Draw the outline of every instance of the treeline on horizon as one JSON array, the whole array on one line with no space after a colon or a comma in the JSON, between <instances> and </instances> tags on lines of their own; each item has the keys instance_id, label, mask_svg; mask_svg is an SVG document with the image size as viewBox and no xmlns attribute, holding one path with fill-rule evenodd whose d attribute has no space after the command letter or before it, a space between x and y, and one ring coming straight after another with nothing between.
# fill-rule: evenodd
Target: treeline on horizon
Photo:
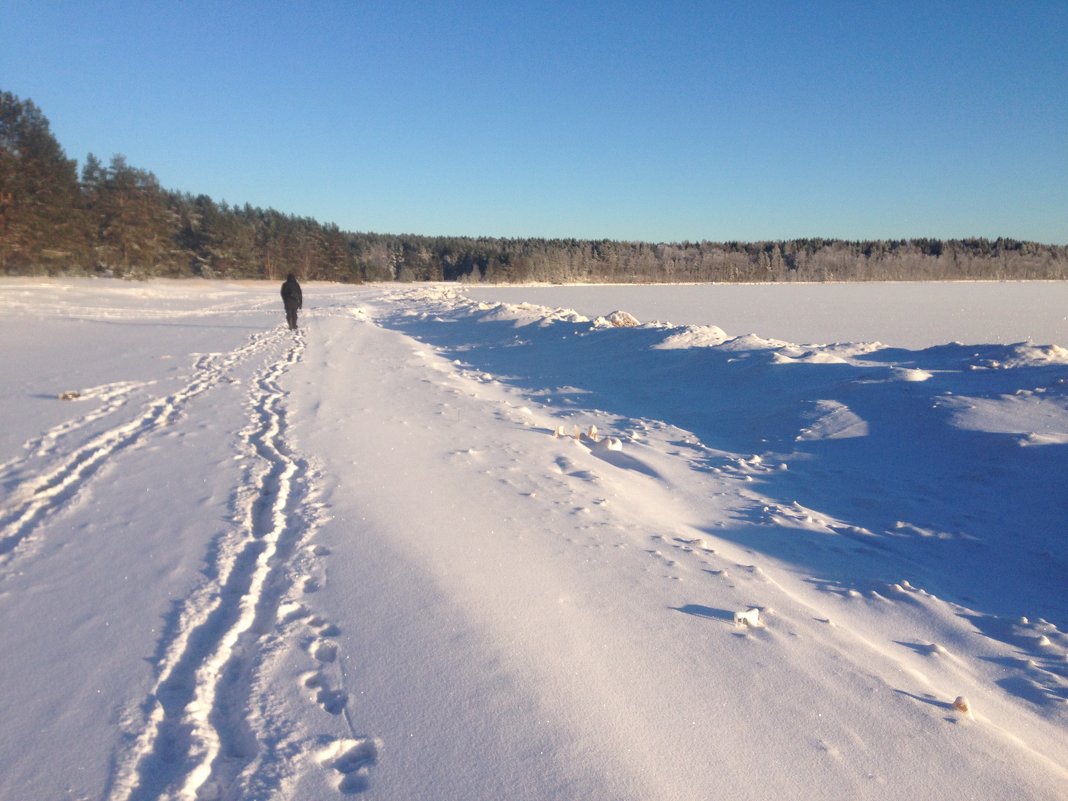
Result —
<instances>
[{"instance_id":1,"label":"treeline on horizon","mask_svg":"<svg viewBox=\"0 0 1068 801\"><path fill-rule=\"evenodd\" d=\"M0 91L0 275L105 275L131 278L182 277L277 280L292 271L302 279L344 282L385 281L547 282L717 282L1008 279L1068 279L1068 246L983 238L957 240L915 239L858 242L816 238L766 242L710 242L650 243L604 240L447 237L346 232L331 224L247 205L235 207L208 197L163 189L154 175L115 155L106 166L90 153L80 171L51 133L49 122L33 102Z\"/></svg>"}]
</instances>

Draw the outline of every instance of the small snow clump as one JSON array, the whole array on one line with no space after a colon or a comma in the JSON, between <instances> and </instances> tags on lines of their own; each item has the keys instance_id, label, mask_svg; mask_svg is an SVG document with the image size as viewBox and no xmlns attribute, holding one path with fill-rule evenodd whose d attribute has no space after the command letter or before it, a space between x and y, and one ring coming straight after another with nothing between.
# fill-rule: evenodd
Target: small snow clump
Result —
<instances>
[{"instance_id":1,"label":"small snow clump","mask_svg":"<svg viewBox=\"0 0 1068 801\"><path fill-rule=\"evenodd\" d=\"M734 616L734 625L745 625L751 627L756 627L760 626L759 613L759 608L752 608L744 612L735 611Z\"/></svg>"}]
</instances>

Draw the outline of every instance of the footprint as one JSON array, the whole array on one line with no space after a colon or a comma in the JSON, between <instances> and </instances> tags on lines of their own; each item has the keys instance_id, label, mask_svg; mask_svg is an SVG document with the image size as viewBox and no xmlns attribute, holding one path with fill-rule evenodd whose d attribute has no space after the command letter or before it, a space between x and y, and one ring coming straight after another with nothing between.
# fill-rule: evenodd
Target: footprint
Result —
<instances>
[{"instance_id":1,"label":"footprint","mask_svg":"<svg viewBox=\"0 0 1068 801\"><path fill-rule=\"evenodd\" d=\"M313 615L309 612L307 621L307 625L312 628L318 630L320 637L337 637L341 632L340 628L334 624L330 623L320 615L317 614Z\"/></svg>"},{"instance_id":2,"label":"footprint","mask_svg":"<svg viewBox=\"0 0 1068 801\"><path fill-rule=\"evenodd\" d=\"M337 644L331 641L325 640L321 640L313 644L311 650L312 654L317 661L326 663L335 661L338 650Z\"/></svg>"},{"instance_id":3,"label":"footprint","mask_svg":"<svg viewBox=\"0 0 1068 801\"><path fill-rule=\"evenodd\" d=\"M319 761L334 769L339 774L338 789L342 794L355 794L367 791L370 787L370 769L377 764L382 744L377 738L362 737L354 739L341 739L319 753Z\"/></svg>"},{"instance_id":4,"label":"footprint","mask_svg":"<svg viewBox=\"0 0 1068 801\"><path fill-rule=\"evenodd\" d=\"M378 761L378 744L370 738L364 738L355 742L344 753L333 762L332 767L343 775L339 785L339 790L345 794L354 794L366 791L370 785L369 778L370 770Z\"/></svg>"},{"instance_id":5,"label":"footprint","mask_svg":"<svg viewBox=\"0 0 1068 801\"><path fill-rule=\"evenodd\" d=\"M304 605L294 602L280 604L277 614L278 619L283 625L309 616L312 613Z\"/></svg>"},{"instance_id":6,"label":"footprint","mask_svg":"<svg viewBox=\"0 0 1068 801\"><path fill-rule=\"evenodd\" d=\"M327 712L332 715L340 715L347 705L348 697L346 693L340 690L333 690L323 686L316 694L316 700L322 707Z\"/></svg>"}]
</instances>

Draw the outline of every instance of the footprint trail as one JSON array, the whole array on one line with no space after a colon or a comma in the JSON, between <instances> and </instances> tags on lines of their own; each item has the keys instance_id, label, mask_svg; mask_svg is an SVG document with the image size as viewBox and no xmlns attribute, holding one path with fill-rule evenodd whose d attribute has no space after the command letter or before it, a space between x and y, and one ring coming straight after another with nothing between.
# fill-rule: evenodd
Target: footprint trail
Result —
<instances>
[{"instance_id":1,"label":"footprint trail","mask_svg":"<svg viewBox=\"0 0 1068 801\"><path fill-rule=\"evenodd\" d=\"M307 462L287 446L286 392L278 385L283 374L304 355L304 338L299 334L282 358L268 364L253 382L248 402L249 424L239 435L239 448L248 458L244 485L235 490L232 501L238 525L220 535L208 558L205 583L186 600L171 640L164 648L157 681L142 707L145 720L122 759L108 798L114 801L162 798L189 799L231 797L246 767L264 757L248 718L247 707L264 641L275 630L285 595L291 589L290 564L317 524L313 505L307 503L310 472ZM345 706L340 690L324 704ZM330 649L323 645L320 649L325 657Z\"/></svg>"}]
</instances>

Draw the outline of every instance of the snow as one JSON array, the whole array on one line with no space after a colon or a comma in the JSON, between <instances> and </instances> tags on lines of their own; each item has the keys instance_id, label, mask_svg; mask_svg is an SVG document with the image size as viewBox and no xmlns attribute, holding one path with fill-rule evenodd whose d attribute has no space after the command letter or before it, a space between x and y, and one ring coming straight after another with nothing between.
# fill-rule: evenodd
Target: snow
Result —
<instances>
[{"instance_id":1,"label":"snow","mask_svg":"<svg viewBox=\"0 0 1068 801\"><path fill-rule=\"evenodd\" d=\"M955 282L828 284L767 284L524 286L479 287L468 290L469 297L482 301L535 303L553 307L566 305L592 318L608 309L622 309L642 321L659 320L694 326L718 325L737 335L756 331L795 342L888 342L901 347L924 348L952 341L1009 344L1030 340L1043 343L1068 343L1068 283L1053 281L994 281L988 282Z\"/></svg>"},{"instance_id":2,"label":"snow","mask_svg":"<svg viewBox=\"0 0 1068 801\"><path fill-rule=\"evenodd\" d=\"M769 287L774 302L687 305L729 287L507 288L306 285L300 333L287 331L275 283L4 279L5 372L0 391L0 798L154 799L323 799L347 794L379 799L1062 798L1068 778L1068 490L1068 357L1063 284L882 285ZM995 314L929 320L926 295L973 310L993 287L1005 302ZM729 313L745 304L744 326Z\"/></svg>"}]
</instances>

